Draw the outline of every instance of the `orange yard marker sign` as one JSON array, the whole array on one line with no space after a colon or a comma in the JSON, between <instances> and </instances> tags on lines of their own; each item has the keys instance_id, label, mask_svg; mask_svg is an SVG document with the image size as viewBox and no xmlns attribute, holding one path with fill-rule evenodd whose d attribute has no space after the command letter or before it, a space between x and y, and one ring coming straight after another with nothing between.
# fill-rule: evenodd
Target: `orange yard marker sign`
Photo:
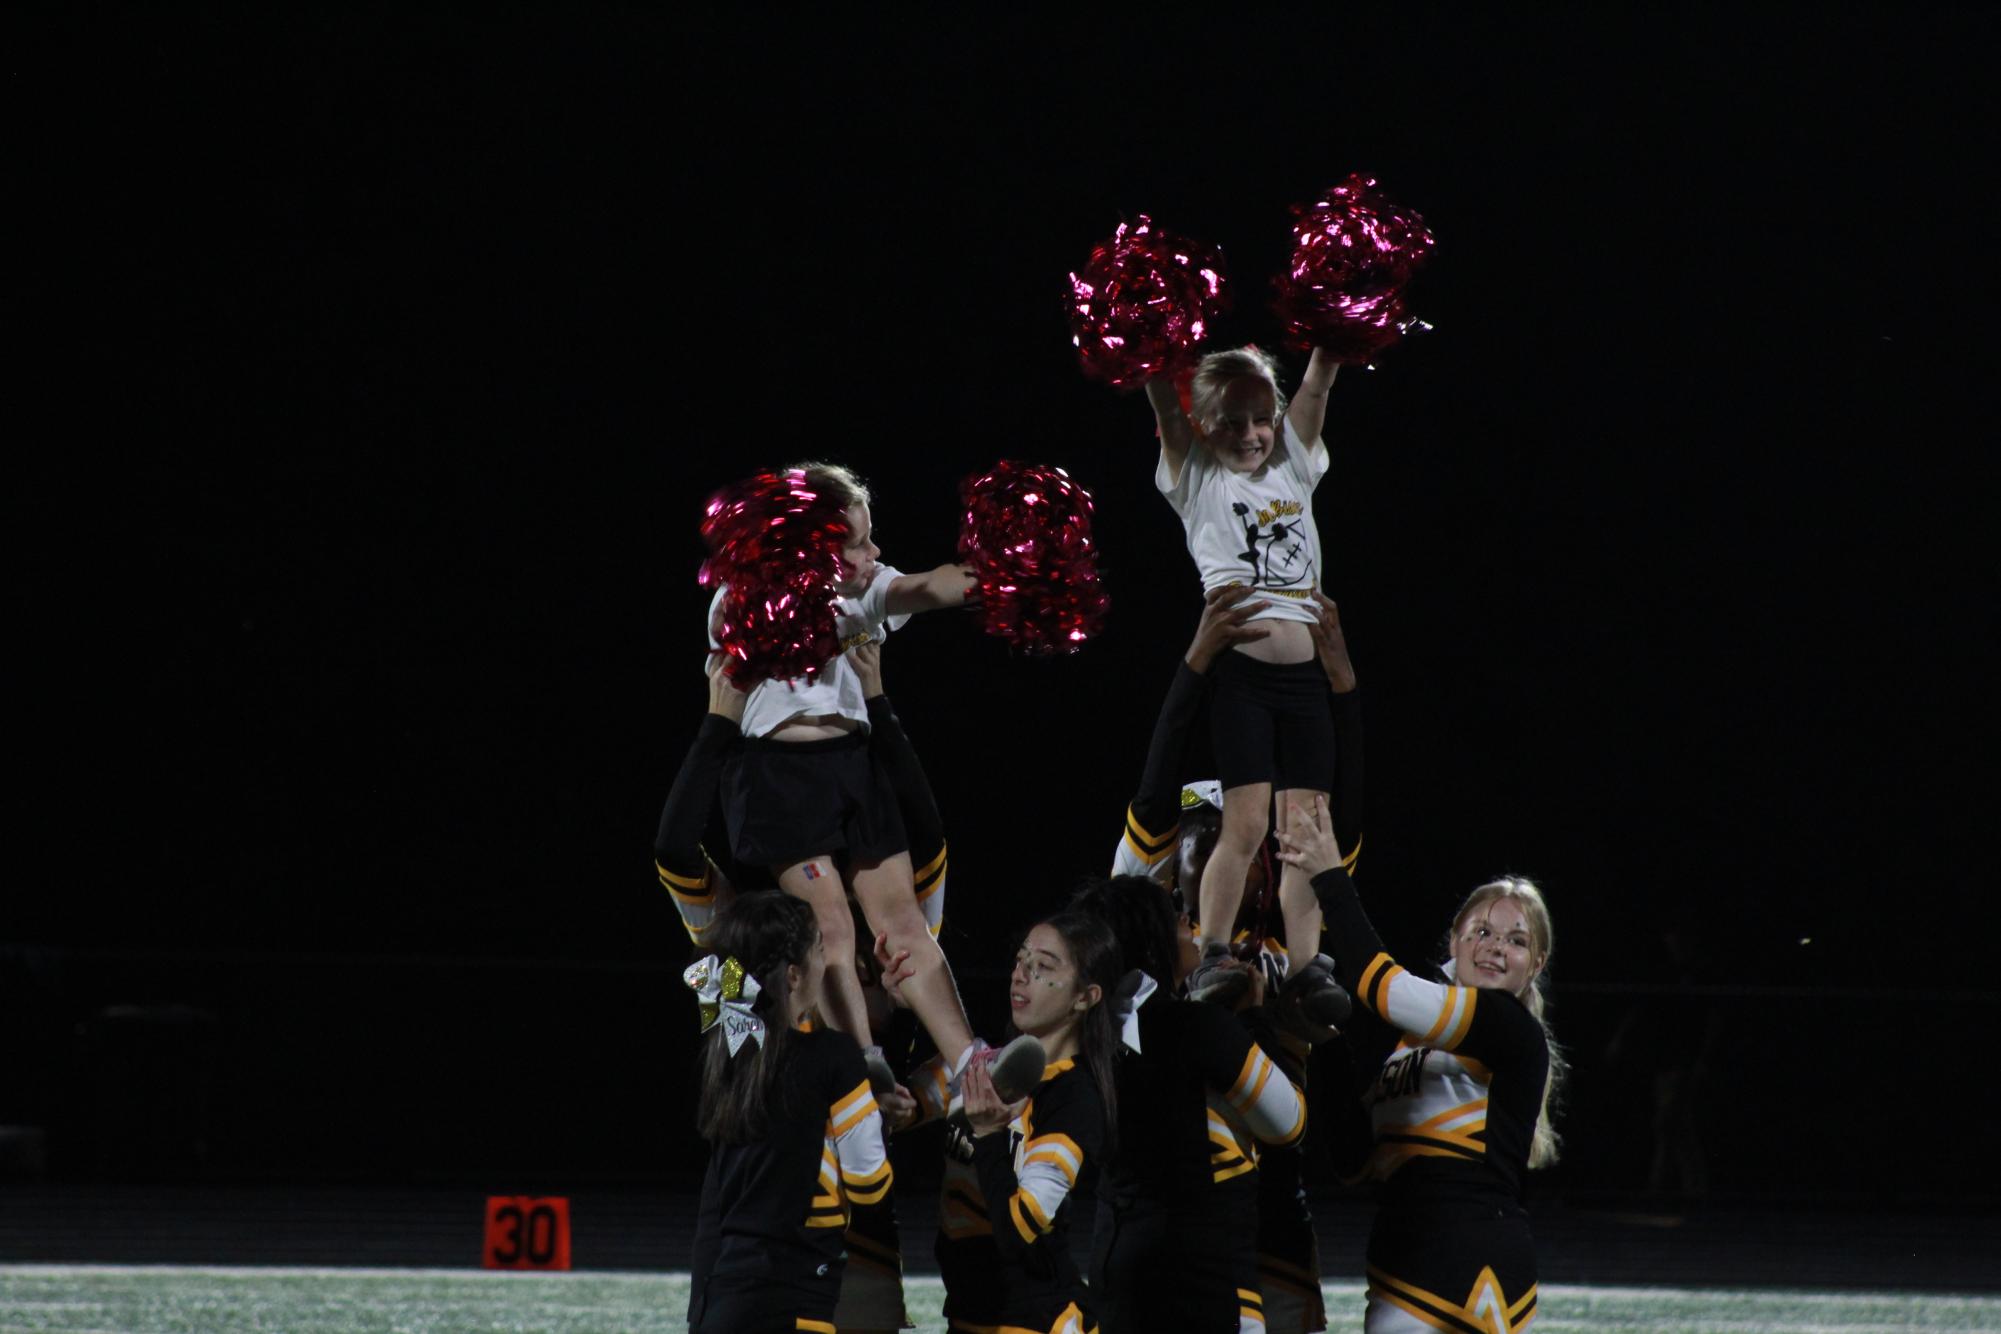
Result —
<instances>
[{"instance_id":1,"label":"orange yard marker sign","mask_svg":"<svg viewBox=\"0 0 2001 1334\"><path fill-rule=\"evenodd\" d=\"M494 1269L537 1269L568 1270L572 1266L568 1197L493 1196L487 1199L483 1267Z\"/></svg>"}]
</instances>

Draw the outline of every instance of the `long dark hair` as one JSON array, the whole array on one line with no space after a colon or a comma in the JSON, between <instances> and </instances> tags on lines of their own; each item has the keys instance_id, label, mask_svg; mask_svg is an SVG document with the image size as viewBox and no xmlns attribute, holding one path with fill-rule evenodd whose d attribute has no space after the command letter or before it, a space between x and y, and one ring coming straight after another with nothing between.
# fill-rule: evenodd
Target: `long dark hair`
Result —
<instances>
[{"instance_id":1,"label":"long dark hair","mask_svg":"<svg viewBox=\"0 0 2001 1334\"><path fill-rule=\"evenodd\" d=\"M776 890L743 894L715 918L704 937L705 945L721 959L736 958L761 987L752 1009L764 1020L768 1034L762 1045L750 1040L732 1058L722 1025L711 1028L702 1038L698 1132L713 1144L751 1143L765 1132L787 1054L800 1037L786 1020L790 998L786 964L805 967L819 933L811 907Z\"/></svg>"},{"instance_id":2,"label":"long dark hair","mask_svg":"<svg viewBox=\"0 0 2001 1334\"><path fill-rule=\"evenodd\" d=\"M1120 1026L1116 1013L1118 984L1125 971L1120 945L1110 926L1102 918L1073 907L1043 921L1061 937L1077 971L1079 989L1095 984L1100 990L1100 1001L1084 1013L1079 1028L1079 1061L1098 1091L1104 1109L1108 1154L1112 1150L1117 1122L1115 1067L1120 1042Z\"/></svg>"},{"instance_id":3,"label":"long dark hair","mask_svg":"<svg viewBox=\"0 0 2001 1334\"><path fill-rule=\"evenodd\" d=\"M1177 953L1175 938L1176 914L1168 892L1152 879L1141 876L1118 876L1087 881L1074 892L1069 907L1105 923L1119 945L1119 975L1137 967L1152 976L1163 990L1172 990Z\"/></svg>"}]
</instances>

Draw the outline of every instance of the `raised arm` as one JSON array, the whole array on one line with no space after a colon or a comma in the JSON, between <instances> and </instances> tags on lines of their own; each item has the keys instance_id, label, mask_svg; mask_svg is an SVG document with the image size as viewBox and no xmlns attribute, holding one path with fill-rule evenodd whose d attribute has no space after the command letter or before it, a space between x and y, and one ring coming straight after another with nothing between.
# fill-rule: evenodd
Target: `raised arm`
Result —
<instances>
[{"instance_id":1,"label":"raised arm","mask_svg":"<svg viewBox=\"0 0 2001 1334\"><path fill-rule=\"evenodd\" d=\"M1153 731L1138 789L1129 807L1126 827L1116 855L1112 874L1146 874L1172 853L1178 833L1182 759L1206 689L1206 675L1218 655L1233 644L1265 638L1270 632L1265 625L1248 623L1250 616L1267 604L1263 600L1249 601L1251 590L1241 586L1226 586L1210 591L1194 637L1168 691Z\"/></svg>"},{"instance_id":2,"label":"raised arm","mask_svg":"<svg viewBox=\"0 0 2001 1334\"><path fill-rule=\"evenodd\" d=\"M1336 603L1316 588L1317 620L1309 625L1319 661L1330 683L1335 734L1336 773L1332 807L1333 829L1339 845L1345 851L1344 864L1351 873L1355 870L1361 848L1363 813L1363 735L1360 694L1356 674L1346 644Z\"/></svg>"},{"instance_id":3,"label":"raised arm","mask_svg":"<svg viewBox=\"0 0 2001 1334\"><path fill-rule=\"evenodd\" d=\"M700 840L712 812L724 763L739 740L746 695L731 684L721 669L724 659L716 654L709 664L709 709L675 777L658 824L655 845L656 871L661 885L669 891L692 941L699 945L708 926L731 892L729 881L703 851Z\"/></svg>"},{"instance_id":4,"label":"raised arm","mask_svg":"<svg viewBox=\"0 0 2001 1334\"><path fill-rule=\"evenodd\" d=\"M1280 859L1309 873L1322 909L1327 943L1336 956L1338 977L1357 1002L1388 1022L1416 1045L1471 1057L1496 1069L1520 1061L1547 1060L1547 1045L1540 1025L1521 1002L1504 990L1439 984L1408 973L1387 954L1361 906L1345 868L1324 798L1316 798L1311 810L1294 808L1284 814Z\"/></svg>"},{"instance_id":5,"label":"raised arm","mask_svg":"<svg viewBox=\"0 0 2001 1334\"><path fill-rule=\"evenodd\" d=\"M1155 413L1162 457L1170 487L1178 483L1182 467L1193 444L1193 429L1187 413L1182 408L1178 392L1171 380L1158 378L1147 381L1144 389Z\"/></svg>"},{"instance_id":6,"label":"raised arm","mask_svg":"<svg viewBox=\"0 0 2001 1334\"><path fill-rule=\"evenodd\" d=\"M1319 440L1324 426L1328 397L1340 364L1324 349L1314 348L1300 387L1288 403L1286 417L1294 437L1308 447Z\"/></svg>"}]
</instances>

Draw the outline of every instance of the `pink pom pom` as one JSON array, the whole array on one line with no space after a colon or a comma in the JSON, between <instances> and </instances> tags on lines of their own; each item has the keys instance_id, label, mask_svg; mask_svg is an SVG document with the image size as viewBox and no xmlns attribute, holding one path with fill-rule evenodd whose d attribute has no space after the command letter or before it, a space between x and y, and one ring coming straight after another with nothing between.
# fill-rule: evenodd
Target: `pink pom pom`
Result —
<instances>
[{"instance_id":1,"label":"pink pom pom","mask_svg":"<svg viewBox=\"0 0 2001 1334\"><path fill-rule=\"evenodd\" d=\"M708 503L700 530L712 553L698 574L701 586L726 586L718 624L711 628L729 659L725 669L731 681L746 690L763 679L811 678L841 651L836 630L836 587L849 573L840 555L852 533L841 501L815 488L801 470L783 473L763 472L718 492Z\"/></svg>"},{"instance_id":2,"label":"pink pom pom","mask_svg":"<svg viewBox=\"0 0 2001 1334\"><path fill-rule=\"evenodd\" d=\"M1073 340L1085 373L1115 386L1134 385L1192 364L1217 315L1227 308L1222 255L1219 249L1163 231L1144 214L1132 223L1121 223L1110 239L1096 247L1081 273L1069 274L1068 310Z\"/></svg>"},{"instance_id":3,"label":"pink pom pom","mask_svg":"<svg viewBox=\"0 0 2001 1334\"><path fill-rule=\"evenodd\" d=\"M1403 290L1435 242L1419 214L1385 199L1373 179L1353 175L1312 204L1292 205L1294 249L1286 274L1274 280L1278 295L1273 308L1284 324L1288 341L1297 349L1325 348L1341 361L1366 363L1409 332L1430 328L1407 313Z\"/></svg>"},{"instance_id":4,"label":"pink pom pom","mask_svg":"<svg viewBox=\"0 0 2001 1334\"><path fill-rule=\"evenodd\" d=\"M1002 460L984 475L967 479L960 485L964 512L958 550L978 579L983 629L1028 654L1049 655L1074 652L1100 630L1110 602L1100 584L1090 529L1092 502L1089 493L1057 468Z\"/></svg>"}]
</instances>

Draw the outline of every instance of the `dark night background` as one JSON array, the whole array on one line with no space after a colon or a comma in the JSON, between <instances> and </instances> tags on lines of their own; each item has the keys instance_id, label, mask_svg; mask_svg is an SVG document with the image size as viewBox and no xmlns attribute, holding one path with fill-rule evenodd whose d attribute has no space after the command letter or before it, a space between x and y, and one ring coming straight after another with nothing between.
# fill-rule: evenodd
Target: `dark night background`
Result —
<instances>
[{"instance_id":1,"label":"dark night background","mask_svg":"<svg viewBox=\"0 0 2001 1334\"><path fill-rule=\"evenodd\" d=\"M2000 1012L1987 849L1995 611L1991 397L1995 17L1982 7L1675 11L1274 8L1237 13L663 13L639 5L342 10L182 5L16 12L11 53L17 364L10 505L15 848L0 930L9 1079L0 1122L46 1126L49 1179L683 1180L693 1014L676 976L686 941L647 861L658 806L704 706L697 517L709 492L761 464L833 457L870 479L884 559L917 570L952 557L957 480L1003 456L1061 464L1094 492L1112 615L1104 637L1065 661L1021 661L958 614L923 617L889 644L885 673L940 794L953 849L946 943L987 1026L1012 933L1107 863L1157 704L1199 605L1176 519L1154 492L1148 408L1081 377L1061 318L1062 279L1120 219L1141 212L1225 247L1237 301L1218 342L1277 341L1265 284L1287 250L1286 208L1359 169L1423 211L1440 241L1413 301L1437 330L1336 385L1318 522L1368 701L1365 899L1395 949L1430 948L1463 890L1501 869L1537 877L1557 915L1557 1024L1578 1065L1564 1191L1646 1189L1651 1057L1615 1035L1711 1033L1700 1115L1714 1193L1787 1191L1924 1202L2001 1199L1992 1159L1896 1152L1913 1110L1950 1128Z\"/></svg>"}]
</instances>

